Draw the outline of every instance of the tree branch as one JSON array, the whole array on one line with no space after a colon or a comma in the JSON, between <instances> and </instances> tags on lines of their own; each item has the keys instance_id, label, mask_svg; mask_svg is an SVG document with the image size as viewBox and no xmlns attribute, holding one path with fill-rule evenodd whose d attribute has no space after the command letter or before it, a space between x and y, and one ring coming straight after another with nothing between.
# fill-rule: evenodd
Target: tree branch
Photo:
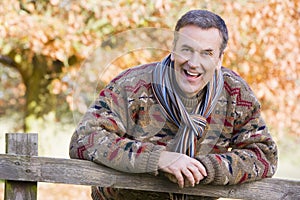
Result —
<instances>
[{"instance_id":1,"label":"tree branch","mask_svg":"<svg viewBox=\"0 0 300 200\"><path fill-rule=\"evenodd\" d=\"M0 55L0 63L1 63L7 66L12 67L17 69L18 67L18 65L13 59L8 56Z\"/></svg>"},{"instance_id":2,"label":"tree branch","mask_svg":"<svg viewBox=\"0 0 300 200\"><path fill-rule=\"evenodd\" d=\"M25 7L23 2L20 0L19 1L20 9L26 12L26 13L31 14L31 12Z\"/></svg>"}]
</instances>

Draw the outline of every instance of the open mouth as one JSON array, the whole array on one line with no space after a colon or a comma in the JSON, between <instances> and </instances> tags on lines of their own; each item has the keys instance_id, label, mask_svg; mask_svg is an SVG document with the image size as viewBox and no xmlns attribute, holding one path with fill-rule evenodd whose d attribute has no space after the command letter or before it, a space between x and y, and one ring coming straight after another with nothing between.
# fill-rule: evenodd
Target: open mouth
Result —
<instances>
[{"instance_id":1,"label":"open mouth","mask_svg":"<svg viewBox=\"0 0 300 200\"><path fill-rule=\"evenodd\" d=\"M183 70L186 76L189 77L197 78L201 76L201 73L195 73L188 71L184 69L185 70Z\"/></svg>"}]
</instances>

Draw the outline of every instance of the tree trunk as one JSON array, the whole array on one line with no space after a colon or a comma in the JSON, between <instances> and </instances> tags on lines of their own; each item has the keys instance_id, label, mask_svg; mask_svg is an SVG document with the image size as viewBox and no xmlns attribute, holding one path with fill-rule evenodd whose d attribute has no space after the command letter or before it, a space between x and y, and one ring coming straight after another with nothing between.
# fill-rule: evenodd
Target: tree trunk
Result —
<instances>
[{"instance_id":1,"label":"tree trunk","mask_svg":"<svg viewBox=\"0 0 300 200\"><path fill-rule=\"evenodd\" d=\"M25 132L31 131L31 124L44 115L55 109L55 104L56 96L49 91L49 87L53 78L58 76L59 73L61 73L63 65L60 61L54 61L42 55L35 54L31 59L27 57L25 51L23 54L26 59L21 63L17 63L11 58L15 58L15 53L11 51L11 54L6 56L0 54L0 63L13 68L17 70L21 74L22 80L26 88L25 95L25 105L24 110L21 111L24 116L23 129L24 133Z\"/></svg>"},{"instance_id":2,"label":"tree trunk","mask_svg":"<svg viewBox=\"0 0 300 200\"><path fill-rule=\"evenodd\" d=\"M47 59L43 56L39 55L35 55L32 60L31 66L28 66L29 70L31 68L31 76L24 78L24 83L26 87L25 97L26 99L25 109L24 122L24 132L30 131L30 125L36 120L41 117L45 114L49 112L53 106L51 104L51 100L56 97L49 92L49 86L51 82L50 75L48 69L48 63Z\"/></svg>"}]
</instances>

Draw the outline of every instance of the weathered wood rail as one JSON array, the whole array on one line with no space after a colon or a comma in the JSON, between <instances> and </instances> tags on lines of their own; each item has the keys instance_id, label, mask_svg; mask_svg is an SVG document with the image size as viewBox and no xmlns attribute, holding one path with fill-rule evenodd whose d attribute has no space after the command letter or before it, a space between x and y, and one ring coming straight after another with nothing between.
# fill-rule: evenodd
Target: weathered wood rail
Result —
<instances>
[{"instance_id":1,"label":"weathered wood rail","mask_svg":"<svg viewBox=\"0 0 300 200\"><path fill-rule=\"evenodd\" d=\"M37 199L37 182L57 183L83 185L95 185L129 189L162 192L183 193L193 195L219 197L237 199L291 199L293 200L300 199L300 180L289 180L274 178L232 186L224 186L198 185L193 188L188 188L180 189L174 184L162 177L156 177L146 174L132 174L120 172L106 167L98 165L92 162L83 160L54 158L42 157L37 157L37 134L6 134L6 154L0 154L0 179L5 180L5 187L4 200L33 200Z\"/></svg>"}]
</instances>

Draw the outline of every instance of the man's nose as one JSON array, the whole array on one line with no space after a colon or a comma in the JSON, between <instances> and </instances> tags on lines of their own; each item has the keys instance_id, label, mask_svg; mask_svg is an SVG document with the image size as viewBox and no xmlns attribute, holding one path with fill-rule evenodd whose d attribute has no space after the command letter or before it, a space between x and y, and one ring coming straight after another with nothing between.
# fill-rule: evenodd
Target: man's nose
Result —
<instances>
[{"instance_id":1,"label":"man's nose","mask_svg":"<svg viewBox=\"0 0 300 200\"><path fill-rule=\"evenodd\" d=\"M200 56L198 52L193 52L193 53L189 59L188 60L188 64L192 67L196 67L200 66L200 61L201 63L200 59L201 60Z\"/></svg>"}]
</instances>

